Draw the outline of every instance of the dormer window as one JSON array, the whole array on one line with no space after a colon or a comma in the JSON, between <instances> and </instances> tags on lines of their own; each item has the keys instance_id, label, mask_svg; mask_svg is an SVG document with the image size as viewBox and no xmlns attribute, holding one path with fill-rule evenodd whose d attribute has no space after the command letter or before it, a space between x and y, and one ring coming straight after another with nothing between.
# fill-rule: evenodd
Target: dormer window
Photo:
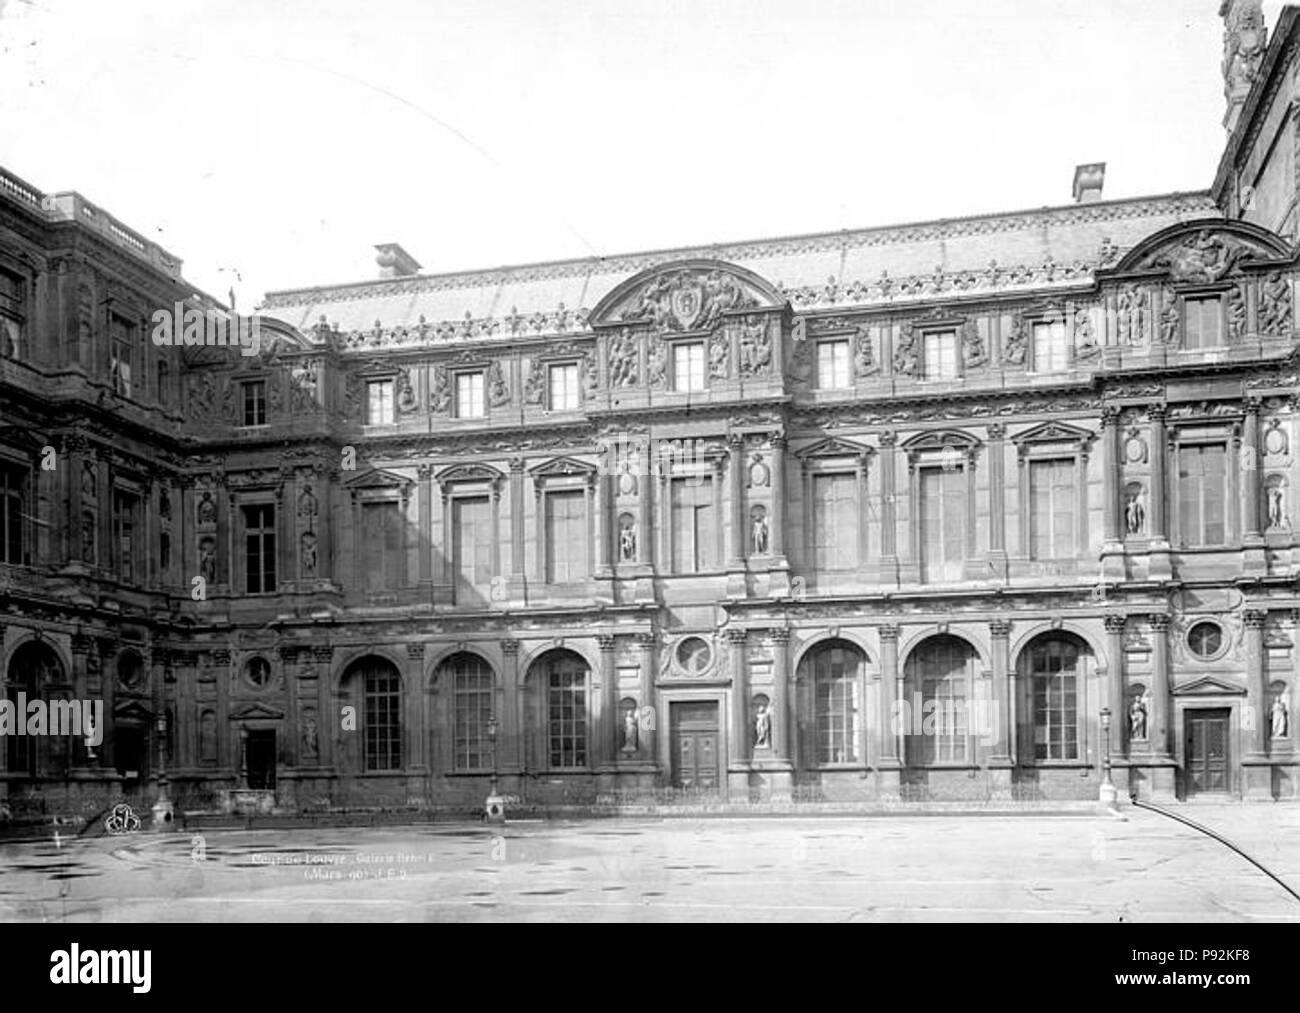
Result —
<instances>
[{"instance_id":1,"label":"dormer window","mask_svg":"<svg viewBox=\"0 0 1300 1013\"><path fill-rule=\"evenodd\" d=\"M484 414L484 373L480 371L459 373L456 378L456 400L455 409L457 418L482 418Z\"/></svg>"},{"instance_id":2,"label":"dormer window","mask_svg":"<svg viewBox=\"0 0 1300 1013\"><path fill-rule=\"evenodd\" d=\"M1223 299L1218 295L1191 297L1186 299L1184 307L1184 335L1183 348L1193 350L1221 347L1224 343Z\"/></svg>"},{"instance_id":3,"label":"dormer window","mask_svg":"<svg viewBox=\"0 0 1300 1013\"><path fill-rule=\"evenodd\" d=\"M369 425L385 425L392 424L394 420L394 385L391 379L368 381L367 388L367 402L368 406L367 421Z\"/></svg>"},{"instance_id":4,"label":"dormer window","mask_svg":"<svg viewBox=\"0 0 1300 1013\"><path fill-rule=\"evenodd\" d=\"M1038 321L1032 325L1033 339L1033 359L1032 364L1034 371L1040 373L1065 371L1069 364L1066 328L1063 320Z\"/></svg>"},{"instance_id":5,"label":"dormer window","mask_svg":"<svg viewBox=\"0 0 1300 1013\"><path fill-rule=\"evenodd\" d=\"M953 330L926 332L923 343L923 376L925 380L946 380L955 379L959 375L958 362L957 331Z\"/></svg>"}]
</instances>

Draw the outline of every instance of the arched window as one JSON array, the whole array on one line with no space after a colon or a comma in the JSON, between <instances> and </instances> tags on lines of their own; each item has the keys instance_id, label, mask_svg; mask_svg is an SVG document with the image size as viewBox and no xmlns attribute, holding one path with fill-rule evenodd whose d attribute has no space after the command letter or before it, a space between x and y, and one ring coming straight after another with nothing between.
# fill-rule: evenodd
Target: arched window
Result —
<instances>
[{"instance_id":1,"label":"arched window","mask_svg":"<svg viewBox=\"0 0 1300 1013\"><path fill-rule=\"evenodd\" d=\"M366 771L399 770L402 764L401 683L399 674L390 661L376 657L366 657L351 665L346 681L352 694L360 690L362 701L362 720L363 764Z\"/></svg>"},{"instance_id":2,"label":"arched window","mask_svg":"<svg viewBox=\"0 0 1300 1013\"><path fill-rule=\"evenodd\" d=\"M50 699L52 685L63 683L63 668L50 646L37 641L27 641L15 651L10 661L7 678L8 684L6 695L11 702L15 720L25 727L28 720L25 704L38 700ZM47 735L7 735L6 740L8 773L35 776L42 772L42 749L48 749Z\"/></svg>"},{"instance_id":3,"label":"arched window","mask_svg":"<svg viewBox=\"0 0 1300 1013\"><path fill-rule=\"evenodd\" d=\"M863 663L862 651L845 641L835 640L815 647L805 660L805 677L811 676L816 724L816 762L820 765L855 763L859 761L860 679Z\"/></svg>"},{"instance_id":4,"label":"arched window","mask_svg":"<svg viewBox=\"0 0 1300 1013\"><path fill-rule=\"evenodd\" d=\"M1034 760L1077 760L1079 756L1079 706L1080 678L1084 675L1088 651L1083 643L1071 635L1053 634L1036 638L1022 653L1020 665L1020 676L1028 683Z\"/></svg>"},{"instance_id":5,"label":"arched window","mask_svg":"<svg viewBox=\"0 0 1300 1013\"><path fill-rule=\"evenodd\" d=\"M490 666L477 655L463 652L450 656L439 665L438 683L450 687L453 698L453 769L461 771L488 770L492 765L491 744L487 729L493 713L494 676Z\"/></svg>"},{"instance_id":6,"label":"arched window","mask_svg":"<svg viewBox=\"0 0 1300 1013\"><path fill-rule=\"evenodd\" d=\"M967 706L969 680L975 656L973 648L961 638L946 635L928 639L908 657L905 674L906 702L912 713L906 727L907 761L909 765L930 765L965 762L969 759L968 750L969 724ZM919 703L920 713L914 713Z\"/></svg>"},{"instance_id":7,"label":"arched window","mask_svg":"<svg viewBox=\"0 0 1300 1013\"><path fill-rule=\"evenodd\" d=\"M540 693L545 733L543 740L545 752L543 762L550 769L585 769L588 765L588 667L583 659L572 651L550 651L535 663L532 670L533 693Z\"/></svg>"}]
</instances>

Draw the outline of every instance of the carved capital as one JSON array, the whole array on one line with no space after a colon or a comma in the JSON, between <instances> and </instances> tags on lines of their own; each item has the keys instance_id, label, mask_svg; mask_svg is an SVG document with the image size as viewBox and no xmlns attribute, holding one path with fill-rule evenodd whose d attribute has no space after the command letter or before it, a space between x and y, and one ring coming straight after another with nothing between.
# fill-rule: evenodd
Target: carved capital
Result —
<instances>
[{"instance_id":1,"label":"carved capital","mask_svg":"<svg viewBox=\"0 0 1300 1013\"><path fill-rule=\"evenodd\" d=\"M295 661L300 649L298 646L286 646L278 647L278 656L283 663L289 664Z\"/></svg>"},{"instance_id":2,"label":"carved capital","mask_svg":"<svg viewBox=\"0 0 1300 1013\"><path fill-rule=\"evenodd\" d=\"M1243 612L1243 621L1246 628L1251 629L1263 629L1267 620L1268 615L1267 611L1260 609L1248 609Z\"/></svg>"},{"instance_id":3,"label":"carved capital","mask_svg":"<svg viewBox=\"0 0 1300 1013\"><path fill-rule=\"evenodd\" d=\"M599 635L597 638L599 649L601 653L610 653L615 650L616 638L612 635Z\"/></svg>"},{"instance_id":4,"label":"carved capital","mask_svg":"<svg viewBox=\"0 0 1300 1013\"><path fill-rule=\"evenodd\" d=\"M892 431L885 431L880 434L878 438L879 445L883 448L892 448L896 446L898 438L896 432Z\"/></svg>"},{"instance_id":5,"label":"carved capital","mask_svg":"<svg viewBox=\"0 0 1300 1013\"><path fill-rule=\"evenodd\" d=\"M896 624L887 624L878 627L878 632L879 636L882 641L888 641L897 642L900 635L900 627Z\"/></svg>"},{"instance_id":6,"label":"carved capital","mask_svg":"<svg viewBox=\"0 0 1300 1013\"><path fill-rule=\"evenodd\" d=\"M425 651L425 643L408 643L406 646L406 652L409 659L414 660L424 659Z\"/></svg>"},{"instance_id":7,"label":"carved capital","mask_svg":"<svg viewBox=\"0 0 1300 1013\"><path fill-rule=\"evenodd\" d=\"M332 660L334 648L330 646L316 646L312 648L312 656L314 661L321 664L329 664Z\"/></svg>"},{"instance_id":8,"label":"carved capital","mask_svg":"<svg viewBox=\"0 0 1300 1013\"><path fill-rule=\"evenodd\" d=\"M1124 634L1127 623L1127 617L1122 615L1112 615L1104 616L1104 625L1107 632L1114 634Z\"/></svg>"},{"instance_id":9,"label":"carved capital","mask_svg":"<svg viewBox=\"0 0 1300 1013\"><path fill-rule=\"evenodd\" d=\"M85 634L74 634L71 639L71 649L74 654L88 654L94 649L95 643L95 638ZM3 640L4 626L0 623L0 640Z\"/></svg>"},{"instance_id":10,"label":"carved capital","mask_svg":"<svg viewBox=\"0 0 1300 1013\"><path fill-rule=\"evenodd\" d=\"M1153 632L1162 633L1166 632L1169 628L1171 620L1169 615L1164 613L1156 613L1146 616Z\"/></svg>"},{"instance_id":11,"label":"carved capital","mask_svg":"<svg viewBox=\"0 0 1300 1013\"><path fill-rule=\"evenodd\" d=\"M725 638L728 643L734 646L742 646L746 643L748 636L748 631L744 629L729 629L725 631Z\"/></svg>"},{"instance_id":12,"label":"carved capital","mask_svg":"<svg viewBox=\"0 0 1300 1013\"><path fill-rule=\"evenodd\" d=\"M1005 439L1007 432L1007 427L1003 424L999 423L995 423L987 426L987 433L989 441L999 441Z\"/></svg>"},{"instance_id":13,"label":"carved capital","mask_svg":"<svg viewBox=\"0 0 1300 1013\"><path fill-rule=\"evenodd\" d=\"M229 665L231 661L232 655L231 651L227 649L216 649L211 652L212 661L214 665L220 666L225 665Z\"/></svg>"},{"instance_id":14,"label":"carved capital","mask_svg":"<svg viewBox=\"0 0 1300 1013\"><path fill-rule=\"evenodd\" d=\"M520 649L520 641L516 639L505 639L501 641L501 646L503 653L507 656L516 656Z\"/></svg>"},{"instance_id":15,"label":"carved capital","mask_svg":"<svg viewBox=\"0 0 1300 1013\"><path fill-rule=\"evenodd\" d=\"M782 627L769 629L769 635L774 644L779 644L783 645L789 643L791 632L788 628Z\"/></svg>"},{"instance_id":16,"label":"carved capital","mask_svg":"<svg viewBox=\"0 0 1300 1013\"><path fill-rule=\"evenodd\" d=\"M656 643L656 638L654 634L650 633L638 633L635 638L638 648L647 652L653 649Z\"/></svg>"},{"instance_id":17,"label":"carved capital","mask_svg":"<svg viewBox=\"0 0 1300 1013\"><path fill-rule=\"evenodd\" d=\"M990 635L995 638L1005 639L1008 638L1011 630L1011 621L1004 619L994 619L989 622Z\"/></svg>"}]
</instances>

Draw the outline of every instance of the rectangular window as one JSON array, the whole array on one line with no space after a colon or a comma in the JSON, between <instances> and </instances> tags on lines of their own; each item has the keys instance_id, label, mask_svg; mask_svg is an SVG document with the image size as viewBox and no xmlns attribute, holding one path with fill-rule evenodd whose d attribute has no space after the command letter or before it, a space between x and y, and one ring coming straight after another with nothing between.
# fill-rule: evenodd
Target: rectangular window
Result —
<instances>
[{"instance_id":1,"label":"rectangular window","mask_svg":"<svg viewBox=\"0 0 1300 1013\"><path fill-rule=\"evenodd\" d=\"M852 569L858 562L857 530L859 517L856 498L856 477L851 474L813 475L812 484L813 565L817 571L826 571Z\"/></svg>"},{"instance_id":2,"label":"rectangular window","mask_svg":"<svg viewBox=\"0 0 1300 1013\"><path fill-rule=\"evenodd\" d=\"M693 392L706 390L704 344L700 342L677 343L673 349L674 381L674 391Z\"/></svg>"},{"instance_id":3,"label":"rectangular window","mask_svg":"<svg viewBox=\"0 0 1300 1013\"><path fill-rule=\"evenodd\" d=\"M920 531L922 580L930 582L953 582L962 580L966 555L966 475L961 468L923 468L920 473Z\"/></svg>"},{"instance_id":4,"label":"rectangular window","mask_svg":"<svg viewBox=\"0 0 1300 1013\"><path fill-rule=\"evenodd\" d=\"M169 401L169 370L168 366L165 362L159 361L156 368L157 374L157 399L159 403L164 406L168 405Z\"/></svg>"},{"instance_id":5,"label":"rectangular window","mask_svg":"<svg viewBox=\"0 0 1300 1013\"><path fill-rule=\"evenodd\" d=\"M955 331L928 332L924 335L923 358L924 380L940 380L953 379L958 376L957 337Z\"/></svg>"},{"instance_id":6,"label":"rectangular window","mask_svg":"<svg viewBox=\"0 0 1300 1013\"><path fill-rule=\"evenodd\" d=\"M461 418L480 418L484 416L484 375L481 371L456 374L456 417Z\"/></svg>"},{"instance_id":7,"label":"rectangular window","mask_svg":"<svg viewBox=\"0 0 1300 1013\"><path fill-rule=\"evenodd\" d=\"M1219 296L1186 298L1184 321L1185 325L1183 347L1187 349L1203 349L1220 347L1223 343L1223 323L1222 300Z\"/></svg>"},{"instance_id":8,"label":"rectangular window","mask_svg":"<svg viewBox=\"0 0 1300 1013\"><path fill-rule=\"evenodd\" d=\"M1078 495L1074 461L1070 459L1044 461L1031 461L1029 467L1030 503L1031 557L1035 559L1060 559L1073 558L1076 554L1075 544L1076 514Z\"/></svg>"},{"instance_id":9,"label":"rectangular window","mask_svg":"<svg viewBox=\"0 0 1300 1013\"><path fill-rule=\"evenodd\" d=\"M20 352L20 342L27 315L26 298L26 282L21 276L9 271L0 269L0 356L18 356Z\"/></svg>"},{"instance_id":10,"label":"rectangular window","mask_svg":"<svg viewBox=\"0 0 1300 1013\"><path fill-rule=\"evenodd\" d=\"M548 493L545 497L546 578L549 583L568 583L584 580L587 576L587 556L586 547L588 535L585 513L585 494L580 490Z\"/></svg>"},{"instance_id":11,"label":"rectangular window","mask_svg":"<svg viewBox=\"0 0 1300 1013\"><path fill-rule=\"evenodd\" d=\"M275 592L277 586L275 557L276 545L274 507L268 503L243 507L246 551L246 592L252 594Z\"/></svg>"},{"instance_id":12,"label":"rectangular window","mask_svg":"<svg viewBox=\"0 0 1300 1013\"><path fill-rule=\"evenodd\" d=\"M1181 446L1178 451L1179 465L1179 490L1180 532L1183 543L1190 546L1218 546L1226 544L1226 447L1222 444Z\"/></svg>"},{"instance_id":13,"label":"rectangular window","mask_svg":"<svg viewBox=\"0 0 1300 1013\"><path fill-rule=\"evenodd\" d=\"M113 510L112 517L114 537L116 572L123 582L132 582L135 578L135 537L137 512L139 508L139 498L120 490L115 490L113 496Z\"/></svg>"},{"instance_id":14,"label":"rectangular window","mask_svg":"<svg viewBox=\"0 0 1300 1013\"><path fill-rule=\"evenodd\" d=\"M1069 367L1066 329L1064 321L1045 321L1034 323L1032 327L1033 335L1033 367L1036 372L1059 372L1065 370Z\"/></svg>"},{"instance_id":15,"label":"rectangular window","mask_svg":"<svg viewBox=\"0 0 1300 1013\"><path fill-rule=\"evenodd\" d=\"M493 575L491 563L492 553L492 520L490 499L486 496L454 499L452 511L454 568L456 576L456 603L465 604L477 600L486 602Z\"/></svg>"},{"instance_id":16,"label":"rectangular window","mask_svg":"<svg viewBox=\"0 0 1300 1013\"><path fill-rule=\"evenodd\" d=\"M550 411L573 411L579 408L578 380L578 364L550 365L548 375L548 402Z\"/></svg>"},{"instance_id":17,"label":"rectangular window","mask_svg":"<svg viewBox=\"0 0 1300 1013\"><path fill-rule=\"evenodd\" d=\"M266 424L266 382L262 380L255 380L242 382L243 406L243 425L247 427L252 426L261 426Z\"/></svg>"},{"instance_id":18,"label":"rectangular window","mask_svg":"<svg viewBox=\"0 0 1300 1013\"><path fill-rule=\"evenodd\" d=\"M677 573L699 573L714 567L714 521L711 476L697 476L672 480L671 505L671 529L673 570Z\"/></svg>"},{"instance_id":19,"label":"rectangular window","mask_svg":"<svg viewBox=\"0 0 1300 1013\"><path fill-rule=\"evenodd\" d=\"M27 565L24 550L25 541L23 528L27 479L27 470L8 463L0 463L0 562L12 565Z\"/></svg>"},{"instance_id":20,"label":"rectangular window","mask_svg":"<svg viewBox=\"0 0 1300 1013\"><path fill-rule=\"evenodd\" d=\"M394 404L393 391L394 385L392 380L369 381L367 386L368 398L368 407L367 422L371 425L383 425L392 424L394 420Z\"/></svg>"},{"instance_id":21,"label":"rectangular window","mask_svg":"<svg viewBox=\"0 0 1300 1013\"><path fill-rule=\"evenodd\" d=\"M549 762L552 769L585 767L587 762L586 751L586 679L583 671L567 666L558 666L550 671L548 681Z\"/></svg>"},{"instance_id":22,"label":"rectangular window","mask_svg":"<svg viewBox=\"0 0 1300 1013\"><path fill-rule=\"evenodd\" d=\"M848 389L851 385L849 366L849 342L845 340L821 341L817 347L817 385L819 389Z\"/></svg>"},{"instance_id":23,"label":"rectangular window","mask_svg":"<svg viewBox=\"0 0 1300 1013\"><path fill-rule=\"evenodd\" d=\"M398 588L402 582L402 521L399 504L394 501L363 504L363 586L370 592Z\"/></svg>"},{"instance_id":24,"label":"rectangular window","mask_svg":"<svg viewBox=\"0 0 1300 1013\"><path fill-rule=\"evenodd\" d=\"M132 363L132 350L135 343L135 327L128 321L116 315L110 315L110 348L111 352L110 379L115 393L125 397L131 396Z\"/></svg>"},{"instance_id":25,"label":"rectangular window","mask_svg":"<svg viewBox=\"0 0 1300 1013\"><path fill-rule=\"evenodd\" d=\"M401 768L401 722L400 711L401 701L400 684L396 671L377 669L366 671L364 685L364 726L365 770L396 770Z\"/></svg>"}]
</instances>

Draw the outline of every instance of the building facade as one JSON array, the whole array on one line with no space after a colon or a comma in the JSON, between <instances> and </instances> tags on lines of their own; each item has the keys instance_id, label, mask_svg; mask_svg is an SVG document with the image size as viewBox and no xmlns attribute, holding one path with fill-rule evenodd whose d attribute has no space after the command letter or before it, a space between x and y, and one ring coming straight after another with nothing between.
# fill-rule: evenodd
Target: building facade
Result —
<instances>
[{"instance_id":1,"label":"building facade","mask_svg":"<svg viewBox=\"0 0 1300 1013\"><path fill-rule=\"evenodd\" d=\"M8 699L103 698L106 728L97 750L76 736L8 736L0 773L6 808L91 808L117 796L150 800L164 777L182 806L207 807L244 791L283 808L479 804L495 771L504 793L527 803L585 803L666 791L730 799L1095 799L1108 754L1119 786L1154 797L1296 798L1300 607L1295 286L1300 17L1287 7L1269 43L1257 2L1224 3L1229 144L1211 191L1101 201L1101 166L1080 167L1074 204L1029 212L458 274L424 275L400 246L380 246L378 281L269 294L261 310L260 350L152 342L158 309L226 312L182 282L179 262L76 194L45 195L10 174L0 175L0 524L0 669Z\"/></svg>"}]
</instances>

